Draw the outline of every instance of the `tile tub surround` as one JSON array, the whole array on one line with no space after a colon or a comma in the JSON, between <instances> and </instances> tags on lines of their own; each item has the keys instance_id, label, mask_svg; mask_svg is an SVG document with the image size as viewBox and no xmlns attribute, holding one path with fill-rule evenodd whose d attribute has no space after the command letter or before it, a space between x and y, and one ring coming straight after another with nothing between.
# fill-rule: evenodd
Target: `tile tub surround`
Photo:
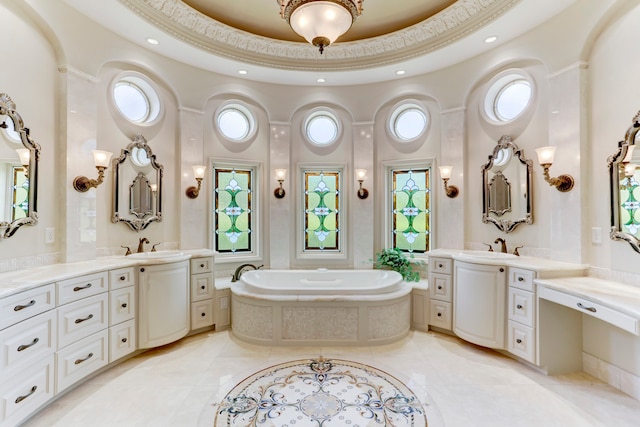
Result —
<instances>
[{"instance_id":1,"label":"tile tub surround","mask_svg":"<svg viewBox=\"0 0 640 427\"><path fill-rule=\"evenodd\" d=\"M390 345L369 347L343 347L315 346L295 347L257 346L238 341L227 332L197 334L173 344L146 352L120 364L76 387L25 423L21 427L111 427L115 425L126 427L152 426L159 427L211 427L216 414L216 407L237 384L251 374L274 365L297 359L314 358L321 354L338 359L345 359L373 366L388 373L407 385L424 405L429 427L537 427L546 426L583 427L636 426L640 415L640 402L584 373L548 377L518 362L489 350L474 346L454 337L434 332L413 332L398 342Z\"/></svg>"},{"instance_id":2,"label":"tile tub surround","mask_svg":"<svg viewBox=\"0 0 640 427\"><path fill-rule=\"evenodd\" d=\"M395 378L371 366L355 362L337 359L326 359L320 356L312 359L305 359L276 365L255 373L234 387L222 401L218 408L214 423L216 427L273 423L279 425L321 425L327 427L352 424L357 425L383 424L399 427L426 427L427 421L422 404L410 389Z\"/></svg>"}]
</instances>

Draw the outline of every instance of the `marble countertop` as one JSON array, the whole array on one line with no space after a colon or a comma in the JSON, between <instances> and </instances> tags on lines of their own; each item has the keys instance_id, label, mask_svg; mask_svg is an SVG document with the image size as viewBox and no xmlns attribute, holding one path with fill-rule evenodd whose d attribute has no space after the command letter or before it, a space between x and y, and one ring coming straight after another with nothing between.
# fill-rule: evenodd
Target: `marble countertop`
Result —
<instances>
[{"instance_id":1,"label":"marble countertop","mask_svg":"<svg viewBox=\"0 0 640 427\"><path fill-rule=\"evenodd\" d=\"M568 277L566 278L544 279L537 279L533 281L538 285L549 288L597 303L627 314L640 319L640 288L634 286L592 277Z\"/></svg>"},{"instance_id":2,"label":"marble countertop","mask_svg":"<svg viewBox=\"0 0 640 427\"><path fill-rule=\"evenodd\" d=\"M514 256L510 254L503 254L486 251L479 251L455 249L435 249L427 253L427 256L450 258L461 261L489 265L500 265L531 270L539 273L539 277L544 277L545 272L563 272L574 276L585 275L590 265L549 260L542 258L526 256Z\"/></svg>"},{"instance_id":3,"label":"marble countertop","mask_svg":"<svg viewBox=\"0 0 640 427\"><path fill-rule=\"evenodd\" d=\"M190 250L167 251L167 258L160 252L152 258L136 258L129 256L115 256L101 257L91 260L67 263L54 264L31 269L0 273L0 298L24 291L47 284L83 275L121 268L144 265L160 264L183 261L193 258L215 256L215 252L208 249L194 249Z\"/></svg>"}]
</instances>

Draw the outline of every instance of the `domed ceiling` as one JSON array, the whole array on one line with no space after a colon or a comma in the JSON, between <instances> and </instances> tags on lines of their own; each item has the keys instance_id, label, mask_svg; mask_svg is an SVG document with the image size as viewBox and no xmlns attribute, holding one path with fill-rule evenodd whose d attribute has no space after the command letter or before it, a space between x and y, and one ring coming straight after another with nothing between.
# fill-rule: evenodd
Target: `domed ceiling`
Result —
<instances>
[{"instance_id":1,"label":"domed ceiling","mask_svg":"<svg viewBox=\"0 0 640 427\"><path fill-rule=\"evenodd\" d=\"M246 78L270 82L292 84L308 84L320 81L338 85L382 81L396 78L401 69L408 77L448 66L492 48L482 41L490 35L498 36L499 44L526 32L558 13L577 0L364 0L362 13L347 32L320 54L317 49L295 33L280 16L280 1L274 0L64 0L72 7L123 37L180 61L224 74L236 75L241 68ZM145 41L149 36L160 40L159 46L150 47Z\"/></svg>"}]
</instances>

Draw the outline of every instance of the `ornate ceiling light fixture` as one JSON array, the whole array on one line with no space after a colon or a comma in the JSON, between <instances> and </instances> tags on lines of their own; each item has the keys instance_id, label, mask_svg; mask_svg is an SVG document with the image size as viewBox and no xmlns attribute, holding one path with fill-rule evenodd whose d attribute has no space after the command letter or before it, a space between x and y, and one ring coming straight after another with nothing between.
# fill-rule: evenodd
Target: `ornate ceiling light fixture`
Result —
<instances>
[{"instance_id":1,"label":"ornate ceiling light fixture","mask_svg":"<svg viewBox=\"0 0 640 427\"><path fill-rule=\"evenodd\" d=\"M332 43L349 29L355 20L362 12L362 5L365 0L278 0L281 8L280 14L287 22L295 32L305 38L308 42L317 47L322 55L325 47Z\"/></svg>"}]
</instances>

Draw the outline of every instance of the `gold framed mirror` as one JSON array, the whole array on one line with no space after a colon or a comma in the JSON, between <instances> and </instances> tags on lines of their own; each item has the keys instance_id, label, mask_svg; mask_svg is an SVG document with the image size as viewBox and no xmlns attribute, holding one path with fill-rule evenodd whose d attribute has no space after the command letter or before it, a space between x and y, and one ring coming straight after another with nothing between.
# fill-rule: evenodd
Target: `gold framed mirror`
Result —
<instances>
[{"instance_id":1,"label":"gold framed mirror","mask_svg":"<svg viewBox=\"0 0 640 427\"><path fill-rule=\"evenodd\" d=\"M610 179L611 225L610 236L611 240L622 240L628 242L635 251L640 254L640 151L635 149L638 132L640 131L640 110L632 120L631 126L626 130L624 140L618 142L618 150L607 159Z\"/></svg>"},{"instance_id":2,"label":"gold framed mirror","mask_svg":"<svg viewBox=\"0 0 640 427\"><path fill-rule=\"evenodd\" d=\"M0 93L0 239L11 237L22 225L36 225L38 220L37 209L37 196L38 166L40 154L40 146L31 138L29 128L25 127L22 117L16 110L16 105L7 93Z\"/></svg>"},{"instance_id":3,"label":"gold framed mirror","mask_svg":"<svg viewBox=\"0 0 640 427\"><path fill-rule=\"evenodd\" d=\"M137 135L127 147L121 150L121 156L112 160L113 168L113 212L112 219L113 223L123 222L136 232L146 229L152 222L160 222L162 218L162 190L163 166L156 161L156 157L153 153L146 140L142 135Z\"/></svg>"},{"instance_id":4,"label":"gold framed mirror","mask_svg":"<svg viewBox=\"0 0 640 427\"><path fill-rule=\"evenodd\" d=\"M524 151L515 144L508 135L503 135L494 148L487 163L482 166L483 184L483 223L493 224L501 231L508 233L512 231L521 224L533 224L532 205L532 181L533 161L525 157Z\"/></svg>"}]
</instances>

